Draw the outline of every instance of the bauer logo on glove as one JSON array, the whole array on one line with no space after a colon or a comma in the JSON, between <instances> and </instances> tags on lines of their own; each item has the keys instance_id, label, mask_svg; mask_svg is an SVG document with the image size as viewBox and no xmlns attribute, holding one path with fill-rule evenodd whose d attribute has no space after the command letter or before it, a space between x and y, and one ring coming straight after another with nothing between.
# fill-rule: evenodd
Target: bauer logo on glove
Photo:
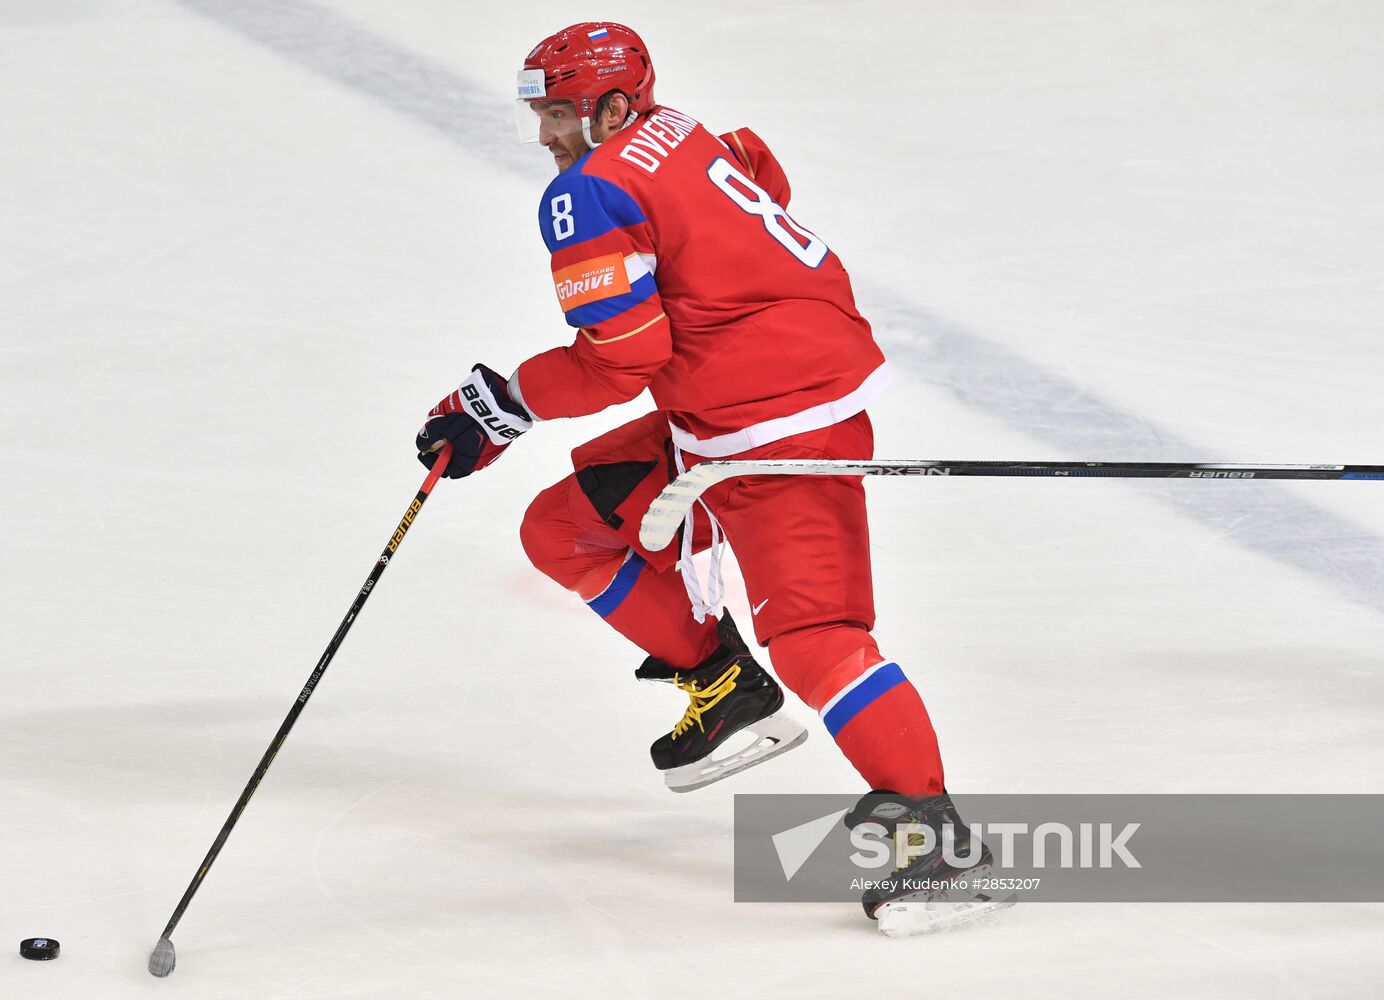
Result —
<instances>
[{"instance_id":1,"label":"bauer logo on glove","mask_svg":"<svg viewBox=\"0 0 1384 1000\"><path fill-rule=\"evenodd\" d=\"M431 469L436 461L436 452L446 441L453 444L452 458L443 474L446 478L463 478L491 464L516 439L533 426L534 419L511 395L506 380L484 365L476 365L467 380L432 409L415 439L420 462Z\"/></svg>"},{"instance_id":2,"label":"bauer logo on glove","mask_svg":"<svg viewBox=\"0 0 1384 1000\"><path fill-rule=\"evenodd\" d=\"M533 424L526 420L527 427L517 429L503 422L495 413L492 407L482 397L482 388L465 382L458 390L467 402L471 410L480 421L492 439L498 437L507 441L518 437Z\"/></svg>"}]
</instances>

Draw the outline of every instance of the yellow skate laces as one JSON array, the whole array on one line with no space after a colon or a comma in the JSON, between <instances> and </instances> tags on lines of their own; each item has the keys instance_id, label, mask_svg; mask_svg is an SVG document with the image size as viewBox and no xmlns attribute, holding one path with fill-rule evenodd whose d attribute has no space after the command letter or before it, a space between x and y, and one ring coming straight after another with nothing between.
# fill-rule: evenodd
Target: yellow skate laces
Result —
<instances>
[{"instance_id":1,"label":"yellow skate laces","mask_svg":"<svg viewBox=\"0 0 1384 1000\"><path fill-rule=\"evenodd\" d=\"M911 849L916 848L920 849L924 846L925 840L924 835L919 833L908 833L906 838L911 857L912 855ZM913 862L909 861L902 864L896 864L893 871L896 875L907 870Z\"/></svg>"},{"instance_id":2,"label":"yellow skate laces","mask_svg":"<svg viewBox=\"0 0 1384 1000\"><path fill-rule=\"evenodd\" d=\"M671 737L675 740L688 731L695 724L700 731L704 732L705 728L702 722L702 715L713 707L734 690L741 669L738 663L733 663L720 677L704 688L698 688L696 680L684 680L678 675L674 675L673 684L689 695L690 703L684 715L672 731Z\"/></svg>"}]
</instances>

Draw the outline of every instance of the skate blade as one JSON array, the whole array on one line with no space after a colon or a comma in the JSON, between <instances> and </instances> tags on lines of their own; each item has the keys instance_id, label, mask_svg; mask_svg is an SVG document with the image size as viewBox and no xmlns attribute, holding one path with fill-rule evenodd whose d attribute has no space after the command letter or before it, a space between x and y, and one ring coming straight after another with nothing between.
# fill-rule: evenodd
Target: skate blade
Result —
<instances>
[{"instance_id":1,"label":"skate blade","mask_svg":"<svg viewBox=\"0 0 1384 1000\"><path fill-rule=\"evenodd\" d=\"M1012 895L1002 901L979 896L967 901L945 902L922 900L900 900L882 905L876 913L878 930L888 937L905 937L944 932L988 921L1016 904L1018 895Z\"/></svg>"},{"instance_id":2,"label":"skate blade","mask_svg":"<svg viewBox=\"0 0 1384 1000\"><path fill-rule=\"evenodd\" d=\"M747 726L742 732L754 733L755 739L748 746L719 760L708 757L694 763L664 771L665 783L670 790L680 793L694 791L769 760L805 742L808 735L807 729L781 712Z\"/></svg>"}]
</instances>

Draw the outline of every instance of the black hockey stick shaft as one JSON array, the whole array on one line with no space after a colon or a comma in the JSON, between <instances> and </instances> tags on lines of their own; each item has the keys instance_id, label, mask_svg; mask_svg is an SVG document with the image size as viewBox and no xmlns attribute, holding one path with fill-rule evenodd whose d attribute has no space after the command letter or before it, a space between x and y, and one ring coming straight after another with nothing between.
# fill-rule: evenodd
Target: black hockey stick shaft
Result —
<instances>
[{"instance_id":1,"label":"black hockey stick shaft","mask_svg":"<svg viewBox=\"0 0 1384 1000\"><path fill-rule=\"evenodd\" d=\"M707 489L728 479L759 475L1005 477L1066 478L1180 478L1206 480L1384 480L1384 465L1275 465L1144 462L1072 462L1050 461L1022 462L982 460L832 460L798 459L774 460L731 460L702 461L669 483L652 502L641 521L640 542L651 551L664 548L676 534L690 508Z\"/></svg>"},{"instance_id":2,"label":"black hockey stick shaft","mask_svg":"<svg viewBox=\"0 0 1384 1000\"><path fill-rule=\"evenodd\" d=\"M1030 462L971 460L913 462L909 461L893 463L883 460L872 464L879 466L866 475L930 475L1012 477L1164 478L1311 480L1384 480L1384 465L1288 465L1213 463L1071 462L1038 461Z\"/></svg>"},{"instance_id":3,"label":"black hockey stick shaft","mask_svg":"<svg viewBox=\"0 0 1384 1000\"><path fill-rule=\"evenodd\" d=\"M216 859L332 660L450 460L452 446L448 443L439 451L437 459L360 590L252 775L164 929L161 940L170 938L210 868Z\"/></svg>"}]
</instances>

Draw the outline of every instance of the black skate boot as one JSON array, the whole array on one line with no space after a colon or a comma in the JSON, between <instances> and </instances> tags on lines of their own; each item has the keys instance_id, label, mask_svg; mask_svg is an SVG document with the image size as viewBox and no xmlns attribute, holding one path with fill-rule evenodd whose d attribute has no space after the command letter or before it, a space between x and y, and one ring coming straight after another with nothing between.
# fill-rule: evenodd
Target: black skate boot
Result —
<instances>
[{"instance_id":1,"label":"black skate boot","mask_svg":"<svg viewBox=\"0 0 1384 1000\"><path fill-rule=\"evenodd\" d=\"M994 860L988 847L971 835L946 792L935 796L907 796L887 790L875 790L863 797L843 820L850 829L865 823L881 825L892 840L899 826L912 823L933 830L932 847L862 894L862 904L868 917L879 921L879 930L889 936L900 936L927 933L986 919L1013 905L1017 897L1000 898L977 881L990 878ZM922 846L923 833L907 833L909 846ZM945 839L955 837L953 851L944 853Z\"/></svg>"},{"instance_id":2,"label":"black skate boot","mask_svg":"<svg viewBox=\"0 0 1384 1000\"><path fill-rule=\"evenodd\" d=\"M692 791L767 760L805 741L807 730L780 711L784 704L783 692L775 680L754 661L728 613L723 612L718 625L719 647L692 669L678 670L650 656L636 671L637 679L669 682L689 694L690 706L672 731L655 741L650 749L654 766L665 773L666 786L677 792ZM747 729L756 737L749 746L716 760L713 754L735 734Z\"/></svg>"}]
</instances>

